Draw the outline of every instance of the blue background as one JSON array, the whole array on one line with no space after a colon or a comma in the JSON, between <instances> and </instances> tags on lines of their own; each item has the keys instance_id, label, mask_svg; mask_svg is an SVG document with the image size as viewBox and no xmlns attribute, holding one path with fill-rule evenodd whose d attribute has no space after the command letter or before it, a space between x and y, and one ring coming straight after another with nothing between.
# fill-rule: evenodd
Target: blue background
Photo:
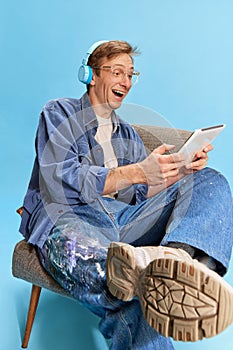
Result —
<instances>
[{"instance_id":1,"label":"blue background","mask_svg":"<svg viewBox=\"0 0 233 350\"><path fill-rule=\"evenodd\" d=\"M28 283L14 279L11 275L11 258L14 245L21 237L18 232L19 218L15 212L16 208L21 205L28 182L34 155L34 138L40 111L43 105L50 99L58 97L79 97L84 91L84 86L77 82L77 71L82 58L88 48L93 42L104 39L122 39L140 47L142 54L136 59L135 66L141 73L140 82L132 90L127 98L128 103L138 104L161 114L174 127L192 130L196 128L224 122L228 126L214 143L215 149L211 155L210 164L224 173L233 187L232 161L233 99L233 2L229 0L146 0L142 1L120 0L116 2L90 0L86 2L75 0L41 0L1 1L0 22L0 45L1 59L0 72L1 176L1 231L0 264L1 281L0 292L0 348L6 350L19 350L29 299L30 287ZM97 319L73 301L43 290L30 342L30 349L37 350L67 349L88 350L107 350L106 342L97 330ZM190 344L184 343L175 343L175 349L202 349L207 346L213 350L232 349L233 335L232 325L222 334L212 339ZM155 113L139 113L129 117L128 122L147 124L157 124ZM232 265L225 279L232 282Z\"/></svg>"}]
</instances>

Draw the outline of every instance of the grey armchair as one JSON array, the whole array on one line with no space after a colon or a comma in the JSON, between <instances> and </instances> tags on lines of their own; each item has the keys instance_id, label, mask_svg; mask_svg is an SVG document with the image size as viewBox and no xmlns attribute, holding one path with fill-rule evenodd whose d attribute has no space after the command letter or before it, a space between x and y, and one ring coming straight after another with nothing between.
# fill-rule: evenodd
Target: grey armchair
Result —
<instances>
[{"instance_id":1,"label":"grey armchair","mask_svg":"<svg viewBox=\"0 0 233 350\"><path fill-rule=\"evenodd\" d=\"M26 281L32 284L31 296L29 306L27 320L23 339L22 348L27 348L33 323L36 312L39 299L42 287L67 297L71 297L42 267L37 256L35 248L24 240L20 240L16 245L14 249L12 263L12 270L13 276ZM190 132L184 130L144 125L134 125L134 127L142 138L148 153L162 143L167 143L176 145L176 149L174 151L180 147L189 136ZM18 210L18 211L20 215L20 210Z\"/></svg>"}]
</instances>

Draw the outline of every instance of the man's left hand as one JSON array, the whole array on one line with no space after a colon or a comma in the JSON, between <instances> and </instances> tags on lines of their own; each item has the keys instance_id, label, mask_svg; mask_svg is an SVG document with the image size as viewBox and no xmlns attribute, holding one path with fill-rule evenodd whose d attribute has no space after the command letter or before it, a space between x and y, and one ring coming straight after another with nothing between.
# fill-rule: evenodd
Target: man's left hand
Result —
<instances>
[{"instance_id":1,"label":"man's left hand","mask_svg":"<svg viewBox=\"0 0 233 350\"><path fill-rule=\"evenodd\" d=\"M208 156L208 152L212 151L214 147L213 146L212 144L208 144L202 151L199 151L196 153L194 158L192 162L184 167L186 168L184 169L182 169L186 174L191 172L195 172L200 170L204 168L207 165L209 157Z\"/></svg>"}]
</instances>

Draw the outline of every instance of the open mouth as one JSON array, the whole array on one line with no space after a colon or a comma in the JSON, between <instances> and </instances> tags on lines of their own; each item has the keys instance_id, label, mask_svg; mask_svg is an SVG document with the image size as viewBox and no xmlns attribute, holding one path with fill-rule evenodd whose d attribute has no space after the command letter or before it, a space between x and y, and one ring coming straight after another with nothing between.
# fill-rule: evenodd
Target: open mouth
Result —
<instances>
[{"instance_id":1,"label":"open mouth","mask_svg":"<svg viewBox=\"0 0 233 350\"><path fill-rule=\"evenodd\" d=\"M121 98L124 96L124 93L121 91L113 89L112 91L115 96Z\"/></svg>"}]
</instances>

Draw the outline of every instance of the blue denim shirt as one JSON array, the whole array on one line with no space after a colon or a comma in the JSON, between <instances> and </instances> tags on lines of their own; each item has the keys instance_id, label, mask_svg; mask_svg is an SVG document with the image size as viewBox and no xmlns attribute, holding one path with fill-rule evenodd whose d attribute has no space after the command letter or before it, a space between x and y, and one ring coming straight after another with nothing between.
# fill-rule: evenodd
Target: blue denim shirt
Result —
<instances>
[{"instance_id":1,"label":"blue denim shirt","mask_svg":"<svg viewBox=\"0 0 233 350\"><path fill-rule=\"evenodd\" d=\"M86 92L80 99L74 99L68 98L53 100L47 103L41 112L36 138L36 157L28 189L23 204L23 212L20 231L28 242L42 247L57 219L66 212L70 211L75 212L78 205L91 204L102 194L109 169L104 167L104 156L102 148L94 139L97 129L98 123ZM113 112L112 114L113 128L112 143L118 162L119 166L135 163L143 160L147 155L142 141L136 131ZM117 200L127 202L132 205L145 200L148 188L146 185L137 184L119 192Z\"/></svg>"}]
</instances>

